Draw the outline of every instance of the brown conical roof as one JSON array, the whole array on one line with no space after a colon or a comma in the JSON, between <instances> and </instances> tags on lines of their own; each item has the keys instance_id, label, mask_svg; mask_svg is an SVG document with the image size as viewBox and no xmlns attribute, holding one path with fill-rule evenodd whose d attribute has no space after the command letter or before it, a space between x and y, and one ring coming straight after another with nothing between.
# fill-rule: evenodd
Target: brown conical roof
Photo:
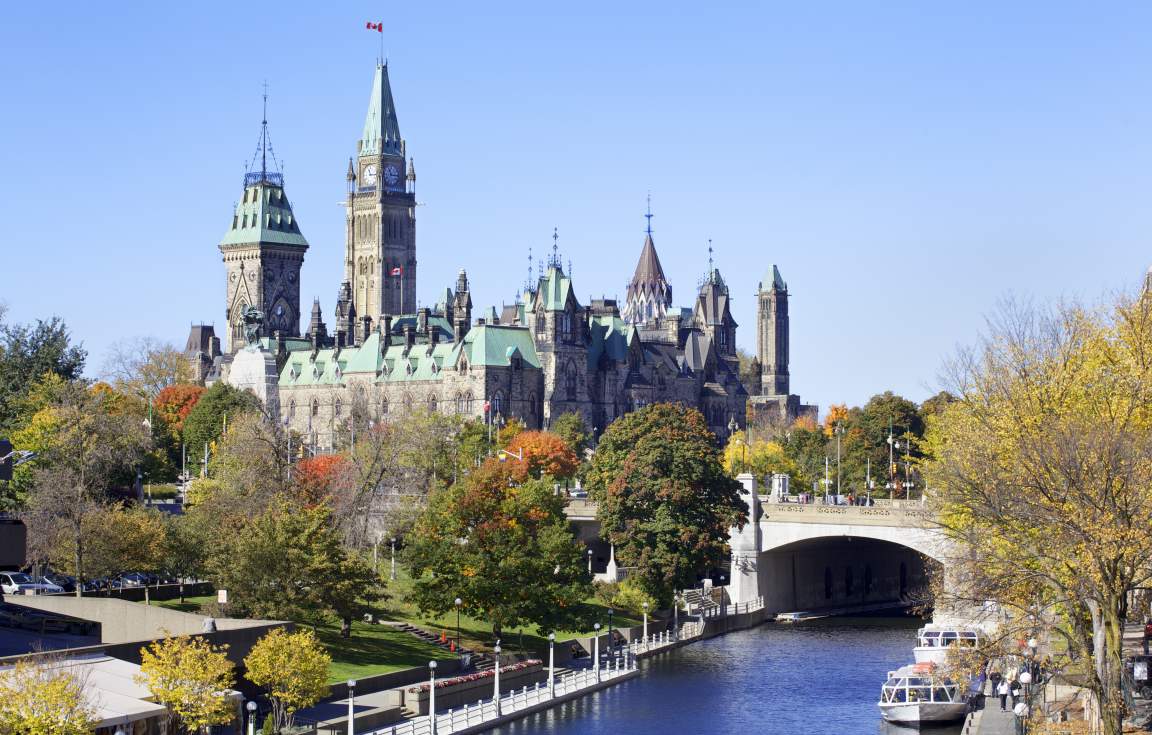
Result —
<instances>
[{"instance_id":1,"label":"brown conical roof","mask_svg":"<svg viewBox=\"0 0 1152 735\"><path fill-rule=\"evenodd\" d=\"M646 235L642 251L633 278L627 288L626 302L623 316L628 323L641 323L649 318L663 316L672 302L672 290L664 274L650 231Z\"/></svg>"}]
</instances>

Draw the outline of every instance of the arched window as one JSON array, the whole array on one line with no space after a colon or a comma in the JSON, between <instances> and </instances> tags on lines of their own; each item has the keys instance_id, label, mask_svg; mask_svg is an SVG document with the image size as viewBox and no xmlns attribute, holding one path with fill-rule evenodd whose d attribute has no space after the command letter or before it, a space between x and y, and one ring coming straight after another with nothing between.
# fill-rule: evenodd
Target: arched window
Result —
<instances>
[{"instance_id":1,"label":"arched window","mask_svg":"<svg viewBox=\"0 0 1152 735\"><path fill-rule=\"evenodd\" d=\"M491 403L491 413L494 418L496 414L503 414L504 402L503 392L497 391L493 397Z\"/></svg>"},{"instance_id":2,"label":"arched window","mask_svg":"<svg viewBox=\"0 0 1152 735\"><path fill-rule=\"evenodd\" d=\"M464 413L470 415L473 411L473 406L474 398L473 393L469 392L465 394L464 403Z\"/></svg>"},{"instance_id":3,"label":"arched window","mask_svg":"<svg viewBox=\"0 0 1152 735\"><path fill-rule=\"evenodd\" d=\"M383 397L381 400L380 415L384 416L388 415L389 409L389 403L387 397Z\"/></svg>"},{"instance_id":4,"label":"arched window","mask_svg":"<svg viewBox=\"0 0 1152 735\"><path fill-rule=\"evenodd\" d=\"M577 394L578 373L574 362L569 361L566 368L565 375L565 389L568 400L576 400Z\"/></svg>"},{"instance_id":5,"label":"arched window","mask_svg":"<svg viewBox=\"0 0 1152 735\"><path fill-rule=\"evenodd\" d=\"M545 333L546 320L545 313L541 308L536 315L536 331L539 335Z\"/></svg>"},{"instance_id":6,"label":"arched window","mask_svg":"<svg viewBox=\"0 0 1152 735\"><path fill-rule=\"evenodd\" d=\"M334 416L339 418L342 414L342 402L340 399L336 399L334 405Z\"/></svg>"},{"instance_id":7,"label":"arched window","mask_svg":"<svg viewBox=\"0 0 1152 735\"><path fill-rule=\"evenodd\" d=\"M435 396L430 396L428 400L428 407L430 412L433 413L437 412L438 404L437 400Z\"/></svg>"},{"instance_id":8,"label":"arched window","mask_svg":"<svg viewBox=\"0 0 1152 735\"><path fill-rule=\"evenodd\" d=\"M319 414L319 408L320 404L318 399L316 398L312 399L311 411L311 416L316 418Z\"/></svg>"},{"instance_id":9,"label":"arched window","mask_svg":"<svg viewBox=\"0 0 1152 735\"><path fill-rule=\"evenodd\" d=\"M294 399L289 401L288 412L288 418L291 420L295 418L296 407L296 403Z\"/></svg>"}]
</instances>

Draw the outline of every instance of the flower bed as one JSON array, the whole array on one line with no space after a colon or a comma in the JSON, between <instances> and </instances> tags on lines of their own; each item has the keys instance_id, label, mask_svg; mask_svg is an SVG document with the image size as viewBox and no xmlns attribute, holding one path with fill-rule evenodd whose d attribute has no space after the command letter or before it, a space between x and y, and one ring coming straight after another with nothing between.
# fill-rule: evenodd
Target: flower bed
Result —
<instances>
[{"instance_id":1,"label":"flower bed","mask_svg":"<svg viewBox=\"0 0 1152 735\"><path fill-rule=\"evenodd\" d=\"M494 669L470 674L438 680L436 686L438 690L462 684L494 678L495 673ZM521 671L534 667L542 666L542 661L538 659L531 659L509 665L501 666L500 671L504 674ZM430 687L427 682L417 686L410 687L406 690L411 693L427 693Z\"/></svg>"}]
</instances>

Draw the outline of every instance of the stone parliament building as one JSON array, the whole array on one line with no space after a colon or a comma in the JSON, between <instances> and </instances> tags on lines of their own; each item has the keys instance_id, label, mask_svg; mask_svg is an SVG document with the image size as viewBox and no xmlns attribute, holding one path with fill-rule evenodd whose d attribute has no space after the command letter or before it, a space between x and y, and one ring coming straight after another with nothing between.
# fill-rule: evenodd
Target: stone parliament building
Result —
<instances>
[{"instance_id":1,"label":"stone parliament building","mask_svg":"<svg viewBox=\"0 0 1152 735\"><path fill-rule=\"evenodd\" d=\"M676 401L700 409L716 436L727 437L731 423L775 425L818 411L789 393L787 285L772 265L757 294L759 386L741 383L729 289L719 271L710 265L690 308L676 308L649 229L623 305L610 298L581 303L556 251L540 264L513 304L474 315L468 276L463 269L433 307L417 308L416 174L399 129L386 63L376 68L363 132L347 170L344 279L339 286L330 328L318 300L312 304L307 329L301 333L300 274L308 244L286 196L282 174L268 171L265 119L258 170L245 174L243 194L220 246L227 285L225 346L212 325L193 325L185 348L199 382L223 381L255 391L275 419L321 450L343 443L351 421L383 420L415 410L447 412L497 423L517 418L530 428L547 428L553 418L567 412L579 413L596 434L623 413L653 402Z\"/></svg>"}]
</instances>

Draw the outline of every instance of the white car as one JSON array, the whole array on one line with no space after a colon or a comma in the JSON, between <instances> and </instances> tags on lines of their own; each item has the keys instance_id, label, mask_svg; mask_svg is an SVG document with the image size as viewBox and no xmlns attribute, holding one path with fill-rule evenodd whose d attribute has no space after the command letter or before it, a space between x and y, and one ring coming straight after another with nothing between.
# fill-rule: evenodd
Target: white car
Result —
<instances>
[{"instance_id":1,"label":"white car","mask_svg":"<svg viewBox=\"0 0 1152 735\"><path fill-rule=\"evenodd\" d=\"M6 595L37 594L62 593L64 589L57 585L44 581L38 582L28 575L20 572L0 572L0 587Z\"/></svg>"}]
</instances>

